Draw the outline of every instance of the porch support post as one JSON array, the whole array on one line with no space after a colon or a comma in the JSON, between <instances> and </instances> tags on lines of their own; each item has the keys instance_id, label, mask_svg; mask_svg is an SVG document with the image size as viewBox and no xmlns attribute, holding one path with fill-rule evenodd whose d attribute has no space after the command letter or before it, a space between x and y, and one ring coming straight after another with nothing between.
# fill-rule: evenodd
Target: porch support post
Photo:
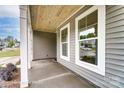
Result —
<instances>
[{"instance_id":1,"label":"porch support post","mask_svg":"<svg viewBox=\"0 0 124 93\"><path fill-rule=\"evenodd\" d=\"M28 11L27 9L28 13L28 69L32 68L31 67L31 63L33 59L33 32L31 23L31 19L29 5L28 7Z\"/></svg>"},{"instance_id":2,"label":"porch support post","mask_svg":"<svg viewBox=\"0 0 124 93\"><path fill-rule=\"evenodd\" d=\"M20 8L20 39L21 43L20 47L20 51L21 65L21 85L19 86L24 87L28 87L28 27L27 16L27 12L28 14L27 9L28 9L26 5L21 5Z\"/></svg>"}]
</instances>

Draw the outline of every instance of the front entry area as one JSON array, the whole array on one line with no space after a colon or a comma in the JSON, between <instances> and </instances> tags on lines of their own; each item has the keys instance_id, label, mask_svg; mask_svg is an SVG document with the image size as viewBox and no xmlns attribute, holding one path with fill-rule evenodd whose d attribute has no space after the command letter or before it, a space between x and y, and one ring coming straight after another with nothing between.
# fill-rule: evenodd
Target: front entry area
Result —
<instances>
[{"instance_id":1,"label":"front entry area","mask_svg":"<svg viewBox=\"0 0 124 93\"><path fill-rule=\"evenodd\" d=\"M33 62L31 62L31 69L29 69L29 76L28 74L29 80L29 87L32 88L90 88L97 87L85 79L83 78L82 78L69 70L65 67L60 64L56 61L56 33L45 32L39 31L34 31L33 34Z\"/></svg>"},{"instance_id":2,"label":"front entry area","mask_svg":"<svg viewBox=\"0 0 124 93\"><path fill-rule=\"evenodd\" d=\"M59 44L58 40L59 40L56 30L56 29L51 30L51 32L48 31L50 30L38 29L32 29L32 27L30 17L28 14L30 13L29 8L29 6L21 6L20 10L23 15L21 17L21 43L21 69L21 87L40 88L92 88L96 87L96 86L92 84L92 83L76 74L69 70L65 67L63 65L59 64L60 61L58 60L59 56ZM66 46L62 49L66 51ZM51 25L49 24L45 27L50 28L47 26ZM74 45L72 45L68 47L72 47ZM28 12L29 13L24 13L24 12ZM72 5L72 9L73 11L73 7ZM63 9L66 10L66 8ZM26 17L29 16L29 18ZM57 27L56 25L55 29ZM56 60L57 57L57 62ZM31 13L33 13L32 11ZM42 27L41 25L40 27ZM66 43L65 41L64 43ZM50 21L49 22L50 24Z\"/></svg>"},{"instance_id":3,"label":"front entry area","mask_svg":"<svg viewBox=\"0 0 124 93\"><path fill-rule=\"evenodd\" d=\"M32 67L33 68L29 70L29 87L32 88L93 88L97 87L90 82L74 73L69 70L57 62L53 59L48 59L50 60L41 60L33 61L31 65Z\"/></svg>"}]
</instances>

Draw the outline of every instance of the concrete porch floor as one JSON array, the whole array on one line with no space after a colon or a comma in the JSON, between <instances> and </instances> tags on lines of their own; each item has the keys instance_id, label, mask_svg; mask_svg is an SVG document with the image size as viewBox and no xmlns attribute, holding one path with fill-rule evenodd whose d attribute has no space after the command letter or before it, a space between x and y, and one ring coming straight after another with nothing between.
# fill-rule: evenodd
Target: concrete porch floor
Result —
<instances>
[{"instance_id":1,"label":"concrete porch floor","mask_svg":"<svg viewBox=\"0 0 124 93\"><path fill-rule=\"evenodd\" d=\"M90 82L83 78L70 71L66 68L60 64L56 62L53 60L40 60L36 61L33 61L32 64L32 69L29 70L29 78L30 86L28 87L33 88L95 88L96 86Z\"/></svg>"}]
</instances>

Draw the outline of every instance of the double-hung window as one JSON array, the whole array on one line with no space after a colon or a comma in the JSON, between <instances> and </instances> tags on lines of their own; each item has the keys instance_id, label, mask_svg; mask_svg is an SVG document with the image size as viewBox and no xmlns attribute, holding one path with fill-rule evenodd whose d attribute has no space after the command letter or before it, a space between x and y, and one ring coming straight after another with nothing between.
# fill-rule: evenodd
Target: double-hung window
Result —
<instances>
[{"instance_id":1,"label":"double-hung window","mask_svg":"<svg viewBox=\"0 0 124 93\"><path fill-rule=\"evenodd\" d=\"M76 50L76 64L90 70L103 75L105 74L105 6L93 6L85 12L83 13L75 19L76 25Z\"/></svg>"},{"instance_id":2,"label":"double-hung window","mask_svg":"<svg viewBox=\"0 0 124 93\"><path fill-rule=\"evenodd\" d=\"M65 60L69 61L70 59L70 51L69 46L70 48L69 44L70 46L69 42L70 36L70 25L68 22L68 24L61 28L60 31L60 57Z\"/></svg>"}]
</instances>

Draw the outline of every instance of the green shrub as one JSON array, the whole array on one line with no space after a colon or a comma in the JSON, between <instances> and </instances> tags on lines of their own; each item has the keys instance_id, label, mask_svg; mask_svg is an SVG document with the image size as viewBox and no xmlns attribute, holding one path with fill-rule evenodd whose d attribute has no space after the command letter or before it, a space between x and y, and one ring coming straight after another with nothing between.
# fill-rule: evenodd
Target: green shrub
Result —
<instances>
[{"instance_id":1,"label":"green shrub","mask_svg":"<svg viewBox=\"0 0 124 93\"><path fill-rule=\"evenodd\" d=\"M15 41L14 40L10 40L8 43L8 47L13 48L11 47L15 46Z\"/></svg>"},{"instance_id":2,"label":"green shrub","mask_svg":"<svg viewBox=\"0 0 124 93\"><path fill-rule=\"evenodd\" d=\"M82 60L92 64L95 64L95 57L93 56L83 56Z\"/></svg>"}]
</instances>

